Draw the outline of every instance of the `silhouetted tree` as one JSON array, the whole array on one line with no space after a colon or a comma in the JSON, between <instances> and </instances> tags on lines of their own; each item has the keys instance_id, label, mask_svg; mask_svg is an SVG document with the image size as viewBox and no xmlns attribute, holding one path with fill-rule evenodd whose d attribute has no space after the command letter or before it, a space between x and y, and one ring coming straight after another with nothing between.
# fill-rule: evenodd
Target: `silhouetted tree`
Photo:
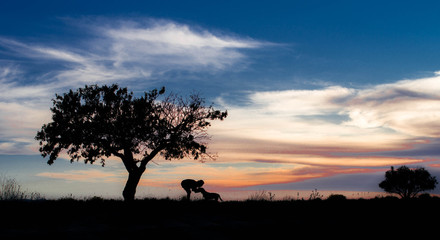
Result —
<instances>
[{"instance_id":1,"label":"silhouetted tree","mask_svg":"<svg viewBox=\"0 0 440 240\"><path fill-rule=\"evenodd\" d=\"M137 98L125 88L120 88L116 85L107 86L87 85L83 88L60 95L53 99L52 116L52 122L43 125L35 139L40 141L40 151L43 157L49 155L48 164L53 164L63 149L67 150L72 162L82 158L87 163L93 163L98 159L104 167L106 158L112 155L121 159L129 175L123 193L124 200L134 200L136 188L146 168L147 163L159 154L168 160L189 157L201 160L208 156L206 142L209 137L206 131L210 124L210 120L223 119L227 116L227 112L222 112L204 104L204 100L197 95L192 95L187 99L171 94L159 101L158 97L164 94L165 87L159 91L155 89Z\"/></svg>"},{"instance_id":2,"label":"silhouetted tree","mask_svg":"<svg viewBox=\"0 0 440 240\"><path fill-rule=\"evenodd\" d=\"M385 179L378 186L386 191L385 192L398 194L401 198L406 199L412 198L416 197L418 193L428 190L432 190L436 187L437 181L435 176L431 176L429 172L423 168L419 168L411 169L405 166L401 166L396 171L392 166L390 170L385 173Z\"/></svg>"}]
</instances>

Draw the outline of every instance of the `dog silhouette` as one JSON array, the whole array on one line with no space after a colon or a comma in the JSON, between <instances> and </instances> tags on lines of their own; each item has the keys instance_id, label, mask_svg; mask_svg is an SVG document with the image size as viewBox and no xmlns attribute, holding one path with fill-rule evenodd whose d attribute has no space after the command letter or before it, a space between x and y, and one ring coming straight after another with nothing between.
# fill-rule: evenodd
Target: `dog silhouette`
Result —
<instances>
[{"instance_id":1,"label":"dog silhouette","mask_svg":"<svg viewBox=\"0 0 440 240\"><path fill-rule=\"evenodd\" d=\"M218 193L214 193L208 192L203 188L199 188L195 190L194 191L194 192L198 192L202 193L203 196L205 200L213 200L218 202L218 200L223 201L219 194Z\"/></svg>"}]
</instances>

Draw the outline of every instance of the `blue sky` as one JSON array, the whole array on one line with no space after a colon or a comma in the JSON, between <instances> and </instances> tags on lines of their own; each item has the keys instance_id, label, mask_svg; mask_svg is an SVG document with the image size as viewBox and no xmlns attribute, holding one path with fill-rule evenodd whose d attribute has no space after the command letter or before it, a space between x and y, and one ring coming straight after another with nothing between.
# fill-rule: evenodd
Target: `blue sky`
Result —
<instances>
[{"instance_id":1,"label":"blue sky","mask_svg":"<svg viewBox=\"0 0 440 240\"><path fill-rule=\"evenodd\" d=\"M33 137L42 124L50 120L50 100L54 95L89 84L105 84L118 83L138 93L163 86L170 90L184 95L196 91L218 107L229 111L228 120L213 124L211 149L219 155L217 161L206 164L190 161L165 162L159 158L144 176L140 188L151 194L166 194L179 180L187 177L207 179L213 189L222 190L258 188L288 190L311 188L358 191L380 191L372 182L379 181L390 165L424 166L439 177L440 107L440 54L439 3L434 1L240 1L18 1L0 2L0 124L0 171L16 177L28 188L50 195L77 194L118 195L126 176L120 162L113 160L104 168L77 163L67 164L61 159L53 166L47 166L39 155Z\"/></svg>"}]
</instances>

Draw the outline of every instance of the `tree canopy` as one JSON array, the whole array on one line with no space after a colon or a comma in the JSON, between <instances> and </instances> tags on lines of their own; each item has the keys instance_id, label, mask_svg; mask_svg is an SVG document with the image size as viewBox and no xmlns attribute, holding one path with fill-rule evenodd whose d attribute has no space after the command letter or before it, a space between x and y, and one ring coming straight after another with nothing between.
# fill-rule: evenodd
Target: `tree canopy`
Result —
<instances>
[{"instance_id":1,"label":"tree canopy","mask_svg":"<svg viewBox=\"0 0 440 240\"><path fill-rule=\"evenodd\" d=\"M385 173L385 179L378 185L388 193L393 193L397 194L402 198L407 199L416 197L418 193L425 191L434 189L438 183L435 177L431 175L428 171L423 168L419 168L411 169L406 166L402 166L395 170L392 166L390 170Z\"/></svg>"},{"instance_id":2,"label":"tree canopy","mask_svg":"<svg viewBox=\"0 0 440 240\"><path fill-rule=\"evenodd\" d=\"M206 139L208 140L207 128L211 125L210 120L222 120L227 117L227 112L216 110L211 106L205 106L204 99L195 93L188 98L184 98L174 94L164 96L165 88L159 90L155 89L145 93L140 97L135 97L133 93L115 84L110 86L100 86L94 85L88 86L56 96L53 100L52 115L52 122L43 125L41 130L37 132L35 139L40 141L40 151L43 157L49 156L48 164L53 164L63 149L69 155L72 162L82 159L87 163L92 163L99 160L104 167L106 158L113 156L119 157L130 175L122 195L127 200L134 200L135 190L142 174L145 170L147 163L159 154L168 160L188 157L196 159L203 159L208 156Z\"/></svg>"}]
</instances>

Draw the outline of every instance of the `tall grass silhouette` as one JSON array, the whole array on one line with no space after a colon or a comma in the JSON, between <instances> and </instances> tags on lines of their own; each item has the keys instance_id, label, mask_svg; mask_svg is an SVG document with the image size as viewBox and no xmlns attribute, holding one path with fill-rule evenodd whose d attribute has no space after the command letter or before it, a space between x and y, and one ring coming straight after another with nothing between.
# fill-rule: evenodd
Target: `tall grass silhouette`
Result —
<instances>
[{"instance_id":1,"label":"tall grass silhouette","mask_svg":"<svg viewBox=\"0 0 440 240\"><path fill-rule=\"evenodd\" d=\"M8 177L5 175L0 175L0 200L12 201L13 200L37 200L42 198L40 194L35 192L30 192L23 190L21 186L15 178Z\"/></svg>"}]
</instances>

